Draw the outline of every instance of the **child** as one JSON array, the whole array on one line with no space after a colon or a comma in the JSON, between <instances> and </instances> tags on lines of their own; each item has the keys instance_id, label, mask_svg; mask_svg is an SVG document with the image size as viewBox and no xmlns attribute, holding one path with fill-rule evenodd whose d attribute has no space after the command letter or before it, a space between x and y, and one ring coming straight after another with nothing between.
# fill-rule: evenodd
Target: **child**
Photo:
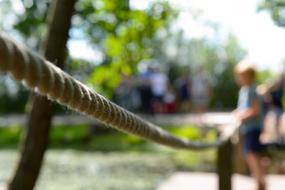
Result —
<instances>
[{"instance_id":1,"label":"child","mask_svg":"<svg viewBox=\"0 0 285 190\"><path fill-rule=\"evenodd\" d=\"M242 61L235 66L235 71L237 82L240 86L239 99L237 108L234 112L235 117L241 122L241 133L244 138L243 152L251 173L256 180L257 186L257 190L265 190L265 174L262 165L261 156L260 154L263 148L259 141L259 137L261 132L262 126L262 122L260 117L261 111L259 99L256 93L255 78L255 69L250 63L246 61Z\"/></svg>"}]
</instances>

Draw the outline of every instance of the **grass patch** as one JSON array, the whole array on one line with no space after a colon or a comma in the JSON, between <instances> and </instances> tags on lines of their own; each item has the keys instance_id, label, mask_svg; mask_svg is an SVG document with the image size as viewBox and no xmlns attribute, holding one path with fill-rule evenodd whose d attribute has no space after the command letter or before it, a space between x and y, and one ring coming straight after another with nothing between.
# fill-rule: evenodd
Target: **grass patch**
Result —
<instances>
[{"instance_id":1,"label":"grass patch","mask_svg":"<svg viewBox=\"0 0 285 190\"><path fill-rule=\"evenodd\" d=\"M53 127L50 133L50 147L59 148L63 148L68 147L77 146L83 143L84 143L84 138L85 140L88 135L88 129L87 125L82 124L80 125L76 125L72 126L62 125Z\"/></svg>"},{"instance_id":2,"label":"grass patch","mask_svg":"<svg viewBox=\"0 0 285 190\"><path fill-rule=\"evenodd\" d=\"M106 152L119 151L152 151L154 152L162 150L161 146L135 136L119 132L115 130L110 130L110 132L102 134L98 133L90 134L89 126L83 125L69 127L71 126L62 126L53 128L50 138L51 140L51 148L73 148L85 150L93 150ZM214 140L216 137L216 133L214 130L210 130L206 133L192 126L182 127L177 128L173 126L163 127L174 135L190 140L205 141L209 142Z\"/></svg>"},{"instance_id":3,"label":"grass patch","mask_svg":"<svg viewBox=\"0 0 285 190\"><path fill-rule=\"evenodd\" d=\"M17 125L13 125L6 128L0 128L0 147L3 148L16 148L18 143L21 136L21 133L22 129Z\"/></svg>"},{"instance_id":4,"label":"grass patch","mask_svg":"<svg viewBox=\"0 0 285 190\"><path fill-rule=\"evenodd\" d=\"M103 151L114 151L135 150L148 151L153 149L154 144L135 136L122 133L111 129L109 133L99 134L96 133L90 134L89 126L82 124L83 125L65 126L67 125L56 126L52 128L50 135L50 148L73 148L91 149ZM205 133L198 129L192 126L186 126L180 127L168 126L164 128L174 135L187 139L191 140L208 141L212 141L216 138L216 134L214 130L210 130ZM4 148L17 145L19 141L22 134L23 128L16 125L0 128L0 147ZM153 150L156 150L155 146Z\"/></svg>"},{"instance_id":5,"label":"grass patch","mask_svg":"<svg viewBox=\"0 0 285 190\"><path fill-rule=\"evenodd\" d=\"M127 153L131 152L166 155L170 157L177 165L180 169L201 170L211 170L215 156L215 150L199 151L176 150L150 142L132 135L125 134L117 131L112 130L103 134L98 133L90 134L89 126L82 124L84 125L66 126L56 126L52 128L50 135L49 148L62 150L69 149L92 152L100 152L107 153L118 152ZM176 126L166 126L164 128L174 135L190 140L211 142L215 140L216 136L215 130L207 129L206 132L192 126L174 127ZM23 129L19 126L10 126L5 128L0 128L0 147L3 149L17 149Z\"/></svg>"}]
</instances>

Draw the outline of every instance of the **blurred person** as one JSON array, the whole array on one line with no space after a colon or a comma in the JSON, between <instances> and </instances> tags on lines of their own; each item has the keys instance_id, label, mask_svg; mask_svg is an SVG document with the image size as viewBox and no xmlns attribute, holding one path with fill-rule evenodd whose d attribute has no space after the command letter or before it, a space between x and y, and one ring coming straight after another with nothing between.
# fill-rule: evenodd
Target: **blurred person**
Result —
<instances>
[{"instance_id":1,"label":"blurred person","mask_svg":"<svg viewBox=\"0 0 285 190\"><path fill-rule=\"evenodd\" d=\"M282 74L280 78L275 82L271 84L263 84L259 86L257 90L260 95L261 95L263 102L263 126L264 124L263 129L260 139L262 143L270 145L271 144L280 143L284 143L284 134L282 134L282 124L281 119L282 121L283 107L283 102L282 104L284 85L284 74ZM280 175L284 173L284 169L283 160L278 159L276 162L277 164L277 171Z\"/></svg>"},{"instance_id":2,"label":"blurred person","mask_svg":"<svg viewBox=\"0 0 285 190\"><path fill-rule=\"evenodd\" d=\"M265 171L263 166L261 154L263 150L263 146L261 144L259 140L262 128L261 111L261 107L260 102L258 96L256 92L255 77L255 69L250 62L246 61L242 61L236 65L235 69L235 73L237 82L240 86L239 96L237 109L233 113L234 115L241 124L240 132L244 139L243 148L243 154L249 167L251 173L256 181L257 190L266 190L265 179Z\"/></svg>"},{"instance_id":3,"label":"blurred person","mask_svg":"<svg viewBox=\"0 0 285 190\"><path fill-rule=\"evenodd\" d=\"M261 96L262 97L264 106L263 105L264 111L263 110L264 120L264 132L261 139L265 143L275 142L282 141L281 127L280 125L281 121L281 117L283 113L283 104L282 99L283 101L284 79L284 73L277 81L271 84L264 84L259 86L258 91L258 92Z\"/></svg>"},{"instance_id":4,"label":"blurred person","mask_svg":"<svg viewBox=\"0 0 285 190\"><path fill-rule=\"evenodd\" d=\"M192 99L194 110L195 112L200 113L206 112L208 107L210 96L210 87L209 85L207 76L204 73L202 68L199 68L197 73L193 77L191 85L192 85L191 92Z\"/></svg>"},{"instance_id":5,"label":"blurred person","mask_svg":"<svg viewBox=\"0 0 285 190\"><path fill-rule=\"evenodd\" d=\"M140 105L141 104L140 100L140 96L136 88L135 82L133 78L129 76L123 75L121 81L119 85L116 89L114 95L114 101L122 107L132 111L136 111Z\"/></svg>"},{"instance_id":6,"label":"blurred person","mask_svg":"<svg viewBox=\"0 0 285 190\"><path fill-rule=\"evenodd\" d=\"M177 96L179 103L179 111L184 112L189 112L191 108L191 84L189 79L188 74L189 73L185 72L176 80L175 85L178 92L178 98Z\"/></svg>"},{"instance_id":7,"label":"blurred person","mask_svg":"<svg viewBox=\"0 0 285 190\"><path fill-rule=\"evenodd\" d=\"M282 140L282 137L280 129L281 129L280 124L281 117L283 113L283 95L285 75L283 73L279 80L272 84L272 85L269 89L270 95L272 99L272 109L275 115L276 128L277 136L278 140Z\"/></svg>"},{"instance_id":8,"label":"blurred person","mask_svg":"<svg viewBox=\"0 0 285 190\"><path fill-rule=\"evenodd\" d=\"M164 103L164 113L174 113L176 110L176 96L175 91L170 83L169 82L166 94L165 93L163 101Z\"/></svg>"},{"instance_id":9,"label":"blurred person","mask_svg":"<svg viewBox=\"0 0 285 190\"><path fill-rule=\"evenodd\" d=\"M151 81L151 77L153 73L151 69L149 67L139 75L139 81L140 85L139 86L141 101L141 110L144 114L145 113L151 114L153 110L152 109L152 100L153 94L152 96Z\"/></svg>"},{"instance_id":10,"label":"blurred person","mask_svg":"<svg viewBox=\"0 0 285 190\"><path fill-rule=\"evenodd\" d=\"M160 70L156 68L152 74L151 75L151 89L153 97L152 103L154 112L156 113L159 112L163 112L163 100L165 93L166 95L168 83L168 79L165 73L158 71Z\"/></svg>"}]
</instances>

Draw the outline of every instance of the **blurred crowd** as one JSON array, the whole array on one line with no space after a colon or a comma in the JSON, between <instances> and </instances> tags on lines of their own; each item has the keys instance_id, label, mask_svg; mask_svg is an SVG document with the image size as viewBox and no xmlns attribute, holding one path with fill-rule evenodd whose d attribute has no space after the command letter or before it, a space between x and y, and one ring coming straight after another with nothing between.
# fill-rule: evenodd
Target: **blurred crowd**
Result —
<instances>
[{"instance_id":1,"label":"blurred crowd","mask_svg":"<svg viewBox=\"0 0 285 190\"><path fill-rule=\"evenodd\" d=\"M189 72L185 71L175 80L171 82L166 74L159 69L150 67L139 73L136 77L122 76L122 81L115 91L113 99L116 103L129 110L148 114L163 113L188 112L192 111L197 112L203 112L207 110L210 99L210 87L207 76L200 67L195 74L190 76Z\"/></svg>"}]
</instances>

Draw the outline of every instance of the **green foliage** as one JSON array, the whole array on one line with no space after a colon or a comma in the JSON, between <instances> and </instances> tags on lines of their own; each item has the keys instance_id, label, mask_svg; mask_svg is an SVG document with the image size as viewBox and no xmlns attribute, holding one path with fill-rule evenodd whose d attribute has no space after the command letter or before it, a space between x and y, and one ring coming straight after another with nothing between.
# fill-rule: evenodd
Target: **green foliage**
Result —
<instances>
[{"instance_id":1,"label":"green foliage","mask_svg":"<svg viewBox=\"0 0 285 190\"><path fill-rule=\"evenodd\" d=\"M257 74L257 84L267 83L269 79L271 80L277 77L273 75L275 74L271 71L269 70L261 70L263 71L259 71Z\"/></svg>"},{"instance_id":2,"label":"green foliage","mask_svg":"<svg viewBox=\"0 0 285 190\"><path fill-rule=\"evenodd\" d=\"M50 4L51 0L39 0L35 1L23 1L24 9L25 9L23 13L24 14L17 15L17 21L15 25L14 24L14 29L21 33L24 38L26 41L27 45L28 45L32 48L38 48L39 44L40 44L40 40L42 40L47 29L46 19L47 15L47 10Z\"/></svg>"},{"instance_id":3,"label":"green foliage","mask_svg":"<svg viewBox=\"0 0 285 190\"><path fill-rule=\"evenodd\" d=\"M259 8L259 10L268 10L270 13L272 18L278 26L285 27L285 0L264 0L260 3Z\"/></svg>"},{"instance_id":4,"label":"green foliage","mask_svg":"<svg viewBox=\"0 0 285 190\"><path fill-rule=\"evenodd\" d=\"M82 141L88 134L88 129L86 125L74 125L71 130L71 126L56 126L56 127L52 129L50 136L51 142L51 146L64 146L65 144L72 143L76 144L78 143L82 143Z\"/></svg>"},{"instance_id":5,"label":"green foliage","mask_svg":"<svg viewBox=\"0 0 285 190\"><path fill-rule=\"evenodd\" d=\"M176 128L172 127L168 129L170 132L180 137L183 137L189 139L197 140L201 139L201 134L198 128L191 127L187 126L182 126L178 128Z\"/></svg>"},{"instance_id":6,"label":"green foliage","mask_svg":"<svg viewBox=\"0 0 285 190\"><path fill-rule=\"evenodd\" d=\"M225 56L221 61L221 62L216 65L215 80L216 81L213 87L212 98L212 106L215 108L234 108L236 105L238 94L239 87L236 84L234 73L234 68L236 64L244 58L245 54L245 50L242 49L238 43L238 42L235 36L231 35L230 35L227 40L224 44L224 56Z\"/></svg>"},{"instance_id":7,"label":"green foliage","mask_svg":"<svg viewBox=\"0 0 285 190\"><path fill-rule=\"evenodd\" d=\"M119 84L120 80L121 74L131 75L137 72L137 64L144 59L148 59L153 56L154 49L152 43L158 31L163 28L167 27L171 20L176 15L167 2L163 1L154 2L147 10L134 10L129 8L129 0L99 0L95 1L87 0L82 0L77 2L76 9L76 13L73 24L72 31L77 31L71 34L71 38L82 36L106 56L102 64L93 68L86 72L85 76L90 74L93 71L88 81L91 84L106 95L110 97L115 87ZM25 9L23 13L17 15L16 23L14 29L19 32L31 48L37 48L47 29L46 18L47 14L47 10L50 4L50 0L42 0L38 1L22 1ZM81 63L82 66L87 63ZM79 69L78 67L69 67Z\"/></svg>"},{"instance_id":8,"label":"green foliage","mask_svg":"<svg viewBox=\"0 0 285 190\"><path fill-rule=\"evenodd\" d=\"M159 146L155 144L135 136L125 134L112 130L105 134L90 134L89 126L84 124L70 126L62 125L53 127L50 136L50 144L51 148L73 148L85 150L104 151L131 151L129 150L138 151L156 151ZM187 126L182 126L178 127L172 126L166 126L163 128L167 130L172 134L191 140L206 141L208 142L216 140L216 130L211 130L202 132L200 129L189 125ZM19 140L22 129L19 125L14 125L9 127L1 126L0 131L1 132L0 145L2 147L16 146Z\"/></svg>"},{"instance_id":9,"label":"green foliage","mask_svg":"<svg viewBox=\"0 0 285 190\"><path fill-rule=\"evenodd\" d=\"M166 2L157 2L152 4L150 8L144 11L140 10L133 10L128 7L128 1L124 0L119 1L111 0L99 0L94 3L92 1L84 0L78 6L81 19L85 21L84 26L81 24L78 26L84 29L85 35L89 40L96 43L105 54L105 59L102 65L96 67L90 78L89 82L95 86L99 91L103 92L110 97L115 87L119 84L121 75L134 75L137 71L137 64L143 60L152 58L154 54L154 48L153 43L158 31L167 27L170 21L175 15L173 11Z\"/></svg>"},{"instance_id":10,"label":"green foliage","mask_svg":"<svg viewBox=\"0 0 285 190\"><path fill-rule=\"evenodd\" d=\"M211 171L211 172L215 171L214 161L216 153L216 151L215 149L211 149L211 150L200 151L196 152L188 151L180 151L173 155L173 159L177 164L178 168L185 170L185 169L193 171Z\"/></svg>"},{"instance_id":11,"label":"green foliage","mask_svg":"<svg viewBox=\"0 0 285 190\"><path fill-rule=\"evenodd\" d=\"M95 85L97 91L98 91L105 94L108 97L112 97L113 92L120 82L120 75L118 74L117 67L119 65L111 65L107 66L104 65L96 67L96 68L91 74L89 78L89 82L94 85Z\"/></svg>"},{"instance_id":12,"label":"green foliage","mask_svg":"<svg viewBox=\"0 0 285 190\"><path fill-rule=\"evenodd\" d=\"M109 151L142 151L151 150L154 146L148 143L147 143L143 140L134 136L131 136L118 133L112 133L114 134L109 134L102 136L101 135L95 136L90 143L90 145L94 150ZM114 143L109 143L111 142L116 142Z\"/></svg>"},{"instance_id":13,"label":"green foliage","mask_svg":"<svg viewBox=\"0 0 285 190\"><path fill-rule=\"evenodd\" d=\"M0 141L0 147L5 148L14 148L16 147L18 142L21 135L21 129L20 127L16 125L11 125L13 126L9 126L9 128L0 128L0 132L1 136Z\"/></svg>"}]
</instances>

